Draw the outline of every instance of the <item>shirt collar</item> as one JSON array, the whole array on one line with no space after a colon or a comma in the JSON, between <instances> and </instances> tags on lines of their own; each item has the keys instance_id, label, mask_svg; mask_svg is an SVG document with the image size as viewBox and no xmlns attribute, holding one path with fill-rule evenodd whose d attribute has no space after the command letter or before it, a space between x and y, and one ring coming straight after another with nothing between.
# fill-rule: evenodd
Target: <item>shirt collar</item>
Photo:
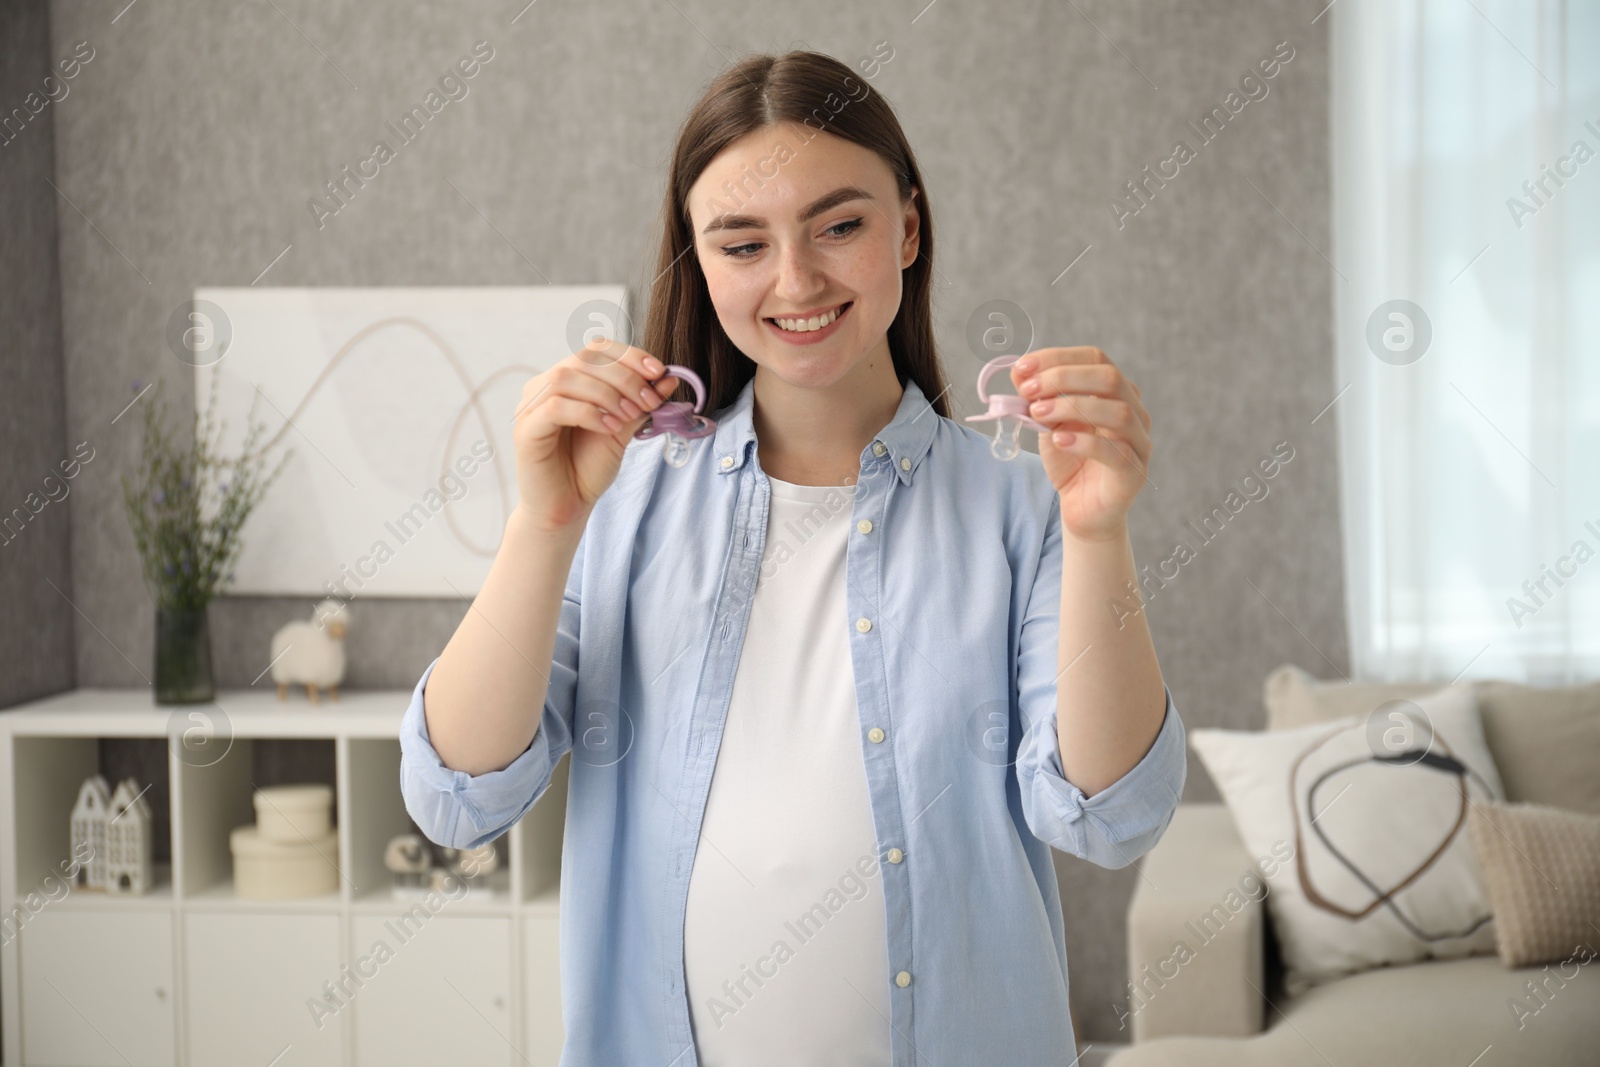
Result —
<instances>
[{"instance_id":1,"label":"shirt collar","mask_svg":"<svg viewBox=\"0 0 1600 1067\"><path fill-rule=\"evenodd\" d=\"M895 416L862 452L860 458L863 470L871 463L888 463L904 484L909 486L916 471L931 445L939 418L914 380L907 377ZM731 404L715 415L719 426L713 436L713 462L718 474L727 474L741 470L745 465L757 440L753 425L753 400L754 380L752 376Z\"/></svg>"}]
</instances>

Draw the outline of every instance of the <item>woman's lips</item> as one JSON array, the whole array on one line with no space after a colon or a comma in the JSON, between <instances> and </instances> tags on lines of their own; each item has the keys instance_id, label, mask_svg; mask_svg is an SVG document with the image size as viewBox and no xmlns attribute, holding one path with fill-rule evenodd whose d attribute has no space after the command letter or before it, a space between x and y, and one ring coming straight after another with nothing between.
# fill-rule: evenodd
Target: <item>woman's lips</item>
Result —
<instances>
[{"instance_id":1,"label":"woman's lips","mask_svg":"<svg viewBox=\"0 0 1600 1067\"><path fill-rule=\"evenodd\" d=\"M794 344L814 344L826 340L834 333L853 307L853 301L844 303L833 321L826 326L813 331L798 332L785 330L770 319L762 319L770 330L787 343Z\"/></svg>"}]
</instances>

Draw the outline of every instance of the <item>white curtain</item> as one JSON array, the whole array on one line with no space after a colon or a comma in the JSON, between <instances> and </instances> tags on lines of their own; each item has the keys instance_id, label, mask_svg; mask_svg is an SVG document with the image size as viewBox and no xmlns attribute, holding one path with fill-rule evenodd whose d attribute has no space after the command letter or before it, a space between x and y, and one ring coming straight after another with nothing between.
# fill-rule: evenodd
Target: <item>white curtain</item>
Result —
<instances>
[{"instance_id":1,"label":"white curtain","mask_svg":"<svg viewBox=\"0 0 1600 1067\"><path fill-rule=\"evenodd\" d=\"M1338 419L1348 622L1355 681L1447 681L1488 676L1548 685L1600 678L1600 4L1591 0L1339 0L1330 8L1336 349L1331 415Z\"/></svg>"}]
</instances>

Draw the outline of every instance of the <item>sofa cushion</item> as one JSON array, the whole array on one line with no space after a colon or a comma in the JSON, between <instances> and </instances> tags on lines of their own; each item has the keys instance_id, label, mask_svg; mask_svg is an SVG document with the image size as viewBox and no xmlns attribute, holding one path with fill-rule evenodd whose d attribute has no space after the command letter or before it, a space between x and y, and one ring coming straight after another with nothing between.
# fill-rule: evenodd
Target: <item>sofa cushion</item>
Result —
<instances>
[{"instance_id":1,"label":"sofa cushion","mask_svg":"<svg viewBox=\"0 0 1600 1067\"><path fill-rule=\"evenodd\" d=\"M1536 803L1600 816L1600 775L1595 769L1600 759L1600 682L1572 687L1537 687L1496 680L1476 682L1484 724L1485 738L1499 768L1508 800Z\"/></svg>"},{"instance_id":2,"label":"sofa cushion","mask_svg":"<svg viewBox=\"0 0 1600 1067\"><path fill-rule=\"evenodd\" d=\"M1483 731L1509 800L1537 803L1600 815L1600 776L1592 770L1600 754L1600 682L1570 687L1531 686L1496 680L1468 682L1477 693ZM1439 689L1438 683L1362 684L1319 680L1296 665L1284 664L1267 675L1263 690L1268 729L1288 728L1370 713L1388 700L1409 699Z\"/></svg>"},{"instance_id":3,"label":"sofa cushion","mask_svg":"<svg viewBox=\"0 0 1600 1067\"><path fill-rule=\"evenodd\" d=\"M1541 805L1487 803L1473 806L1468 827L1495 917L1497 951L1504 964L1514 967L1561 961L1583 946L1592 958L1600 941L1600 817Z\"/></svg>"},{"instance_id":4,"label":"sofa cushion","mask_svg":"<svg viewBox=\"0 0 1600 1067\"><path fill-rule=\"evenodd\" d=\"M1190 742L1223 795L1250 855L1288 858L1269 881L1268 908L1285 964L1284 987L1293 995L1314 984L1377 965L1494 952L1494 929L1465 824L1470 800L1500 799L1500 781L1483 739L1473 689L1461 684L1416 697L1416 701L1324 724L1274 731L1190 730Z\"/></svg>"},{"instance_id":5,"label":"sofa cushion","mask_svg":"<svg viewBox=\"0 0 1600 1067\"><path fill-rule=\"evenodd\" d=\"M1263 685L1263 698L1267 714L1267 729L1272 730L1299 727L1360 715L1365 716L1387 701L1395 699L1410 699L1440 690L1440 683L1355 683L1324 681L1293 664L1283 664L1268 674Z\"/></svg>"},{"instance_id":6,"label":"sofa cushion","mask_svg":"<svg viewBox=\"0 0 1600 1067\"><path fill-rule=\"evenodd\" d=\"M1582 963L1582 956L1542 967L1508 970L1493 955L1374 969L1317 987L1268 1009L1268 1030L1248 1039L1166 1038L1134 1045L1109 1057L1108 1067L1326 1067L1330 1065L1405 1064L1411 1067L1488 1067L1515 1063L1518 1067L1564 1067L1595 1062L1600 1039L1600 962Z\"/></svg>"}]
</instances>

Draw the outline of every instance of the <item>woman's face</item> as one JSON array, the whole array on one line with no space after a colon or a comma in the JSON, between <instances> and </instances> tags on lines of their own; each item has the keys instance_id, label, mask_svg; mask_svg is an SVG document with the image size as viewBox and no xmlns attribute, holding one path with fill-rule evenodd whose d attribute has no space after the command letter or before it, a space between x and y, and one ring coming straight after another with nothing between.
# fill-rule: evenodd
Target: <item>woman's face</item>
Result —
<instances>
[{"instance_id":1,"label":"woman's face","mask_svg":"<svg viewBox=\"0 0 1600 1067\"><path fill-rule=\"evenodd\" d=\"M797 124L781 124L751 133L723 149L690 189L689 204L696 250L720 324L737 348L761 367L796 386L826 387L841 381L870 358L889 359L886 331L899 311L903 271L917 255L919 215L914 201L900 202L891 170L875 152L836 136ZM836 312L837 320L827 325L827 315Z\"/></svg>"}]
</instances>

